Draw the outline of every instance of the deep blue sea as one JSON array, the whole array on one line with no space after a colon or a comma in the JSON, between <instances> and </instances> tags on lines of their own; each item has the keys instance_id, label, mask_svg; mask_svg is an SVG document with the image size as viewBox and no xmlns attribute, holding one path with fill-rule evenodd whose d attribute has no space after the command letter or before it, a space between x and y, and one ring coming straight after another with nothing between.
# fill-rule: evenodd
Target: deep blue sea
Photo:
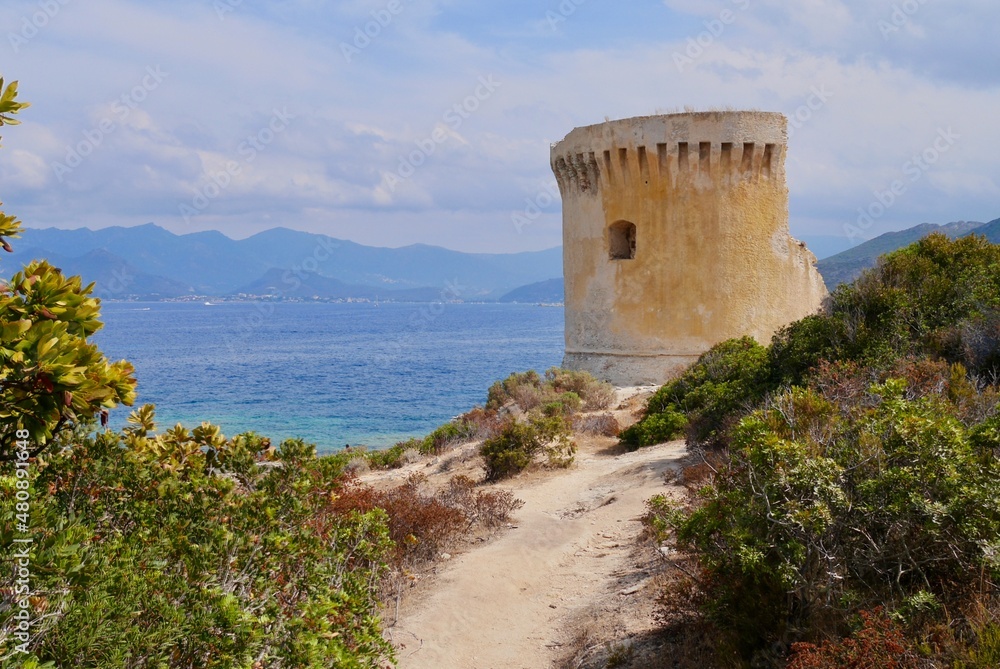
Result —
<instances>
[{"instance_id":1,"label":"deep blue sea","mask_svg":"<svg viewBox=\"0 0 1000 669\"><path fill-rule=\"evenodd\" d=\"M349 444L384 448L408 437L424 435L451 418L485 401L489 384L516 371L543 370L560 364L563 350L563 309L530 305L484 304L425 304L225 303L210 306L200 303L105 303L101 306L105 326L94 338L110 360L127 359L135 365L138 384L138 404L155 403L160 430L179 422L191 428L206 420L220 425L227 436L252 430L276 440L299 436L327 452ZM124 407L112 411L112 425L120 428L131 409Z\"/></svg>"}]
</instances>

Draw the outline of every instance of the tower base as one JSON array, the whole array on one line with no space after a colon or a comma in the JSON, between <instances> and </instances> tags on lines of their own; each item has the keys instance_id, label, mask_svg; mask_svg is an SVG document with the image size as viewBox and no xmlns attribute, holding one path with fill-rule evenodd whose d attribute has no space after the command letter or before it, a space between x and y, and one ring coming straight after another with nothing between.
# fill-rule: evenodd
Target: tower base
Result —
<instances>
[{"instance_id":1,"label":"tower base","mask_svg":"<svg viewBox=\"0 0 1000 669\"><path fill-rule=\"evenodd\" d=\"M698 360L699 355L678 355L656 354L645 355L602 353L574 353L566 352L563 362L563 367L572 370L589 372L596 378L620 387L646 385L662 385L680 375L685 369Z\"/></svg>"}]
</instances>

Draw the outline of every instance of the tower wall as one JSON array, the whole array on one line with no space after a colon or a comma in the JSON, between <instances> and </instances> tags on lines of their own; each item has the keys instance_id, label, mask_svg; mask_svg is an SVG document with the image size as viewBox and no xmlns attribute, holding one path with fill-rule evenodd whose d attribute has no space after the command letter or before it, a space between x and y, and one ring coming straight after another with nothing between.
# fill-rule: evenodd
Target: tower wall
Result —
<instances>
[{"instance_id":1,"label":"tower wall","mask_svg":"<svg viewBox=\"0 0 1000 669\"><path fill-rule=\"evenodd\" d=\"M765 344L778 328L818 310L827 292L811 252L788 234L788 197L784 166L788 124L782 114L757 112L706 112L635 118L575 129L551 150L551 163L562 193L566 320L566 368L585 370L619 385L665 382L719 341L749 334Z\"/></svg>"}]
</instances>

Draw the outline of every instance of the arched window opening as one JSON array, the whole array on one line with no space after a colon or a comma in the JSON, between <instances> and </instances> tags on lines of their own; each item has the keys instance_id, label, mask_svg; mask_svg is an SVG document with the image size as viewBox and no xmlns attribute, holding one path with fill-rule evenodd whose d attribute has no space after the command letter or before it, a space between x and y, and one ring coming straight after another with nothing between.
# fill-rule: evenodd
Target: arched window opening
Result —
<instances>
[{"instance_id":1,"label":"arched window opening","mask_svg":"<svg viewBox=\"0 0 1000 669\"><path fill-rule=\"evenodd\" d=\"M609 257L613 260L621 260L634 259L636 251L636 225L630 222L622 220L611 225L609 229Z\"/></svg>"}]
</instances>

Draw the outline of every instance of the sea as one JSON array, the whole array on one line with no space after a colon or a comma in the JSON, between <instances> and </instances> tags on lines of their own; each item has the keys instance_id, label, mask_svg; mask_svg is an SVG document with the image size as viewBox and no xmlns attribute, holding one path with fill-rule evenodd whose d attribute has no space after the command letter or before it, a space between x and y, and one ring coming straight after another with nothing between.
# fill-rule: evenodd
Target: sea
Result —
<instances>
[{"instance_id":1,"label":"sea","mask_svg":"<svg viewBox=\"0 0 1000 669\"><path fill-rule=\"evenodd\" d=\"M227 436L253 430L277 442L298 437L316 445L319 452L334 452L349 444L383 449L410 437L421 436L485 400L490 385L514 372L532 369L542 372L561 363L564 345L564 308L522 304L465 304L225 302L103 302L103 328L92 338L110 360L126 359L136 367L138 405L155 403L158 427L162 430L179 423L190 428L207 421L219 425ZM122 428L131 409L124 406L112 411L111 426Z\"/></svg>"}]
</instances>

